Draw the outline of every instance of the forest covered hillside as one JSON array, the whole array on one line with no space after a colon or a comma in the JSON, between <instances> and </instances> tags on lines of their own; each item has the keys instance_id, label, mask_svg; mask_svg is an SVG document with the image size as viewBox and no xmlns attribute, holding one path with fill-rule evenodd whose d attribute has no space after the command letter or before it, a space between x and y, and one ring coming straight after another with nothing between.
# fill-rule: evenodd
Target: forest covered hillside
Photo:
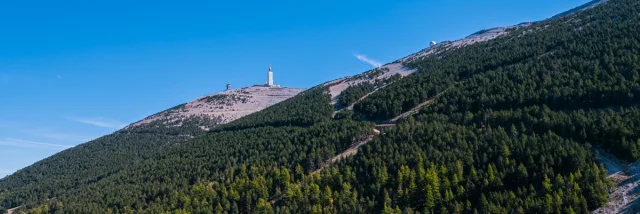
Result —
<instances>
[{"instance_id":1,"label":"forest covered hillside","mask_svg":"<svg viewBox=\"0 0 640 214\"><path fill-rule=\"evenodd\" d=\"M295 88L274 88L259 86L253 86L207 95L199 98L188 103L182 104L153 115L113 133L61 152L36 163L0 180L0 207L7 209L33 203L55 197L66 192L98 181L114 174L138 162L149 158L184 141L203 135L208 130L265 108L294 96L304 90Z\"/></svg>"},{"instance_id":2,"label":"forest covered hillside","mask_svg":"<svg viewBox=\"0 0 640 214\"><path fill-rule=\"evenodd\" d=\"M599 161L601 151L620 161L634 162L640 158L640 2L633 0L610 0L603 3L561 16L508 29L491 39L456 46L398 62L414 73L382 83L350 84L336 96L331 93L332 82L319 85L284 101L229 123L215 127L205 133L138 160L109 174L76 187L69 186L46 190L47 182L29 182L16 177L0 181L0 198L4 209L23 206L14 211L32 213L372 213L589 213L595 210L607 213L638 213L637 204L630 194L638 189L624 190L622 199L610 196L620 187L636 181L631 171L620 172L625 176L613 177ZM19 189L45 190L33 194Z\"/></svg>"}]
</instances>

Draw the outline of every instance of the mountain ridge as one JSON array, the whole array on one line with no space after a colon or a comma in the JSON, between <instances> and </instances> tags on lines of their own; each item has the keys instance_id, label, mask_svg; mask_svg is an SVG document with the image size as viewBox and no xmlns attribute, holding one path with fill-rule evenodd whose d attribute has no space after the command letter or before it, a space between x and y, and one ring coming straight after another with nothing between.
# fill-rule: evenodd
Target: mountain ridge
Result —
<instances>
[{"instance_id":1,"label":"mountain ridge","mask_svg":"<svg viewBox=\"0 0 640 214\"><path fill-rule=\"evenodd\" d=\"M221 124L227 123L244 116L261 110L269 106L294 96L306 89L272 87L255 85L248 87L221 92L203 96L189 102L150 116L142 120L127 126L123 129L129 129L159 120L167 121L163 123L179 123L175 126L181 126L180 122L191 117L204 117L211 120L217 120ZM207 131L214 127L208 126L201 126L203 130Z\"/></svg>"}]
</instances>

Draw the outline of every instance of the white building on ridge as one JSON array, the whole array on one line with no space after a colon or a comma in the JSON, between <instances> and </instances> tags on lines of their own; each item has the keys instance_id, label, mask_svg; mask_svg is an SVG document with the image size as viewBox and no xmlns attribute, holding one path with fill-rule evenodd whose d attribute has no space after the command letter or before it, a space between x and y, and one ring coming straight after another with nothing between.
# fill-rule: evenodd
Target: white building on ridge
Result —
<instances>
[{"instance_id":1,"label":"white building on ridge","mask_svg":"<svg viewBox=\"0 0 640 214\"><path fill-rule=\"evenodd\" d=\"M271 64L269 65L268 76L267 84L268 86L272 86L274 85L273 82L273 74Z\"/></svg>"},{"instance_id":2,"label":"white building on ridge","mask_svg":"<svg viewBox=\"0 0 640 214\"><path fill-rule=\"evenodd\" d=\"M278 88L281 86L279 85L275 85L273 79L273 74L271 65L270 63L267 77L267 83L264 85L268 87L273 87Z\"/></svg>"}]
</instances>

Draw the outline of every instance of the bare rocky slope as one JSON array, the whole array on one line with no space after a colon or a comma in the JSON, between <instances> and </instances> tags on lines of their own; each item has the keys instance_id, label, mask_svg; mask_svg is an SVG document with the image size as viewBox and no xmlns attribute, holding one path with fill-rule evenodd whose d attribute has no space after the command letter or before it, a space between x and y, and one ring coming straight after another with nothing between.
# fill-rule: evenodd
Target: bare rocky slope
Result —
<instances>
[{"instance_id":1,"label":"bare rocky slope","mask_svg":"<svg viewBox=\"0 0 640 214\"><path fill-rule=\"evenodd\" d=\"M195 118L202 119L199 121L212 121L210 122L203 122L198 126L206 131L217 125L227 123L280 102L296 95L305 90L297 88L287 88L269 87L257 85L254 86L207 95L186 103L148 117L142 120L125 127L125 130L141 126L160 122L164 125L171 126L182 126L184 121Z\"/></svg>"},{"instance_id":2,"label":"bare rocky slope","mask_svg":"<svg viewBox=\"0 0 640 214\"><path fill-rule=\"evenodd\" d=\"M600 149L597 150L599 163L603 165L607 171L608 178L612 180L616 185L615 189L612 189L610 194L608 203L604 206L591 212L594 214L631 213L640 213L640 205L638 201L640 197L640 180L638 176L640 175L640 161L629 163L619 159L612 155Z\"/></svg>"}]
</instances>

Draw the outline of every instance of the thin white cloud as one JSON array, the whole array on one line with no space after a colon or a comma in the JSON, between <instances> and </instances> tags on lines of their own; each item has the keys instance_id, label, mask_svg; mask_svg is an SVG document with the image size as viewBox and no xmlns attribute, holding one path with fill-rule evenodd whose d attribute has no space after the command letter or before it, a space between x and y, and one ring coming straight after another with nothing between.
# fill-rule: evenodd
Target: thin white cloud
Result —
<instances>
[{"instance_id":1,"label":"thin white cloud","mask_svg":"<svg viewBox=\"0 0 640 214\"><path fill-rule=\"evenodd\" d=\"M55 144L30 141L18 139L9 138L5 138L1 140L0 141L0 145L28 148L47 149L55 149L59 150L66 149L73 147L72 145Z\"/></svg>"},{"instance_id":2,"label":"thin white cloud","mask_svg":"<svg viewBox=\"0 0 640 214\"><path fill-rule=\"evenodd\" d=\"M69 120L77 122L83 123L100 127L118 129L120 129L126 126L124 123L113 120L106 119L101 117L97 118L78 118L70 117Z\"/></svg>"},{"instance_id":3,"label":"thin white cloud","mask_svg":"<svg viewBox=\"0 0 640 214\"><path fill-rule=\"evenodd\" d=\"M96 138L94 137L72 133L61 132L54 128L35 127L30 125L25 124L12 121L6 121L0 120L0 127L5 128L10 128L12 131L35 136L48 138L49 139L73 143L85 142Z\"/></svg>"},{"instance_id":4,"label":"thin white cloud","mask_svg":"<svg viewBox=\"0 0 640 214\"><path fill-rule=\"evenodd\" d=\"M44 133L35 133L36 136L44 137L49 139L62 141L75 142L86 142L96 138L95 137L91 137L80 135L64 133L46 132L42 132Z\"/></svg>"},{"instance_id":5,"label":"thin white cloud","mask_svg":"<svg viewBox=\"0 0 640 214\"><path fill-rule=\"evenodd\" d=\"M29 135L30 136L34 136L43 137L48 139L70 143L81 143L89 141L96 138L94 136L78 135L80 134L61 132L53 128L49 128L35 127L16 122L0 120L0 128L7 128L11 129L11 131Z\"/></svg>"},{"instance_id":6,"label":"thin white cloud","mask_svg":"<svg viewBox=\"0 0 640 214\"><path fill-rule=\"evenodd\" d=\"M379 62L373 59L372 59L365 55L359 54L354 54L356 53L352 54L359 60L363 62L367 63L376 68L377 68L383 65Z\"/></svg>"},{"instance_id":7,"label":"thin white cloud","mask_svg":"<svg viewBox=\"0 0 640 214\"><path fill-rule=\"evenodd\" d=\"M73 133L69 133L61 132L57 130L49 128L27 128L19 130L29 135L47 138L52 140L65 142L72 143L81 143L89 141L96 138L85 135L81 135Z\"/></svg>"}]
</instances>

